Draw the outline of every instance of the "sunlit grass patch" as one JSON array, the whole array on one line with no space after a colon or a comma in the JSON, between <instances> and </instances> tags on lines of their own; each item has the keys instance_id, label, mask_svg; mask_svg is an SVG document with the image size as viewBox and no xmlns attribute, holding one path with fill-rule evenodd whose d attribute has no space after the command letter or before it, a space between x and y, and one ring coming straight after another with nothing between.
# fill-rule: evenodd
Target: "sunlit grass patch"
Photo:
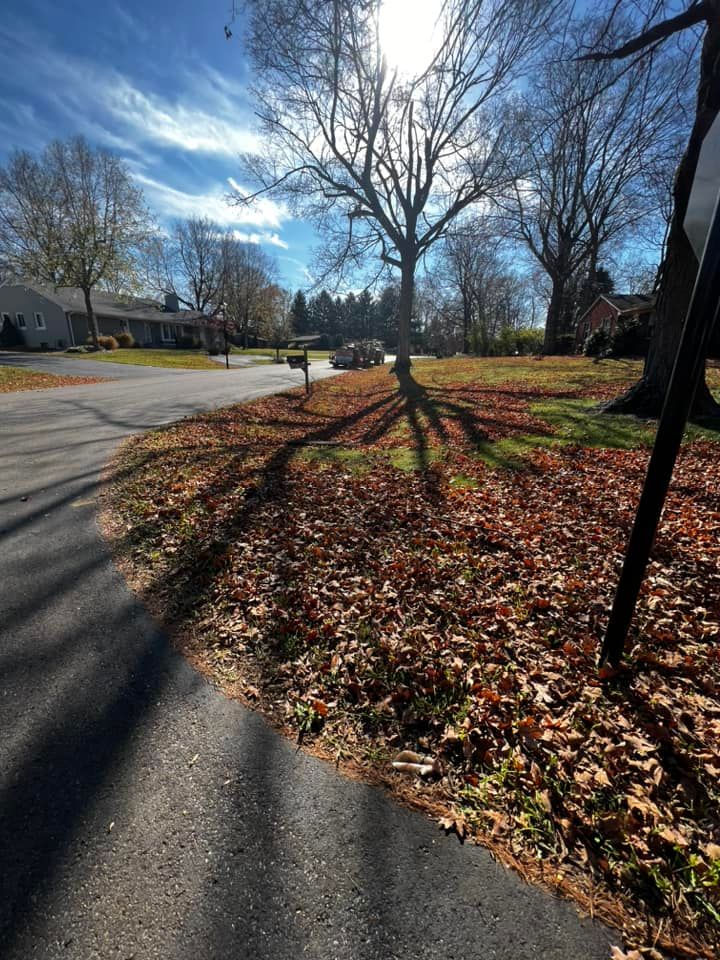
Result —
<instances>
[{"instance_id":1,"label":"sunlit grass patch","mask_svg":"<svg viewBox=\"0 0 720 960\"><path fill-rule=\"evenodd\" d=\"M313 742L338 762L356 760L396 787L388 762L406 749L438 761L440 773L412 787L418 798L450 808L450 823L499 844L511 859L569 879L563 890L585 892L585 902L614 904L632 930L694 944L716 940L720 873L720 755L717 748L720 612L720 433L690 428L679 461L628 644L630 668L610 684L597 677L598 648L649 457L655 424L598 413L598 401L629 386L640 366L572 359L422 362L400 381L379 369L315 385L311 398L299 391L196 417L126 444L109 500L121 550L154 610L178 627L194 659L215 682L259 707L285 729Z\"/></svg>"}]
</instances>

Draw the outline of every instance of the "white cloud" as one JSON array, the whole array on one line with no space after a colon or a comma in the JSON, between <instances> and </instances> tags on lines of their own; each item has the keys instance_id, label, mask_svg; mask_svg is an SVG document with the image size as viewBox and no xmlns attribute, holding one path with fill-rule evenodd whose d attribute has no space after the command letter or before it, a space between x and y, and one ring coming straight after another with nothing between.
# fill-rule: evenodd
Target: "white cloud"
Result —
<instances>
[{"instance_id":1,"label":"white cloud","mask_svg":"<svg viewBox=\"0 0 720 960\"><path fill-rule=\"evenodd\" d=\"M282 206L267 199L259 200L249 208L228 202L228 194L224 194L221 189L203 193L191 193L171 187L136 170L134 174L135 179L143 189L152 207L162 215L172 218L199 216L207 217L223 227L235 229L237 233L243 233L243 240L256 243L266 243L287 249L287 245L276 232L287 218L287 211Z\"/></svg>"},{"instance_id":2,"label":"white cloud","mask_svg":"<svg viewBox=\"0 0 720 960\"><path fill-rule=\"evenodd\" d=\"M72 128L110 146L138 153L141 145L150 144L214 156L236 157L239 153L260 151L261 145L252 128L252 121L241 86L220 76L213 68L198 64L191 68L176 66L172 72L173 96L153 92L148 81L140 85L110 65L63 53L53 48L48 38L21 28L14 29L6 25L0 29L0 56L8 61L33 63L33 69L23 77L23 84L15 98L22 97L23 91L49 103L72 124ZM126 22L130 26L133 17L123 11Z\"/></svg>"},{"instance_id":3,"label":"white cloud","mask_svg":"<svg viewBox=\"0 0 720 960\"><path fill-rule=\"evenodd\" d=\"M260 151L260 144L255 134L236 120L205 108L212 106L206 99L202 105L180 101L174 103L165 98L142 92L119 73L105 82L103 77L97 88L99 102L110 114L126 127L131 129L138 140L178 148L185 151L226 156L236 156L241 153ZM226 100L221 95L218 100Z\"/></svg>"},{"instance_id":4,"label":"white cloud","mask_svg":"<svg viewBox=\"0 0 720 960\"><path fill-rule=\"evenodd\" d=\"M289 249L289 245L276 233L261 232L252 232L250 233L239 230L232 230L232 236L241 243L263 244L275 246L285 250Z\"/></svg>"}]
</instances>

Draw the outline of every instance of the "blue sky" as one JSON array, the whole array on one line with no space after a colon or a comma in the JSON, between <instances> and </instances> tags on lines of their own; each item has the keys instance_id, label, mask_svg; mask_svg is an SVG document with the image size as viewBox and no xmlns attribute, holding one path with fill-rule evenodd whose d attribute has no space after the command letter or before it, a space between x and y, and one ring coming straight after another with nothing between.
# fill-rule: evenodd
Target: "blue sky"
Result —
<instances>
[{"instance_id":1,"label":"blue sky","mask_svg":"<svg viewBox=\"0 0 720 960\"><path fill-rule=\"evenodd\" d=\"M59 3L5 0L0 29L0 162L15 148L38 151L50 140L82 133L91 143L111 149L125 159L157 218L166 222L174 217L205 214L237 232L238 237L256 241L276 257L284 283L293 288L308 285L307 267L315 237L310 227L292 218L282 206L265 200L250 211L230 206L224 200L234 183L242 187L237 154L258 145L253 133L252 107L246 95L248 69L239 39L225 40L223 30L231 0L127 0L98 3L87 0L63 0Z\"/></svg>"}]
</instances>

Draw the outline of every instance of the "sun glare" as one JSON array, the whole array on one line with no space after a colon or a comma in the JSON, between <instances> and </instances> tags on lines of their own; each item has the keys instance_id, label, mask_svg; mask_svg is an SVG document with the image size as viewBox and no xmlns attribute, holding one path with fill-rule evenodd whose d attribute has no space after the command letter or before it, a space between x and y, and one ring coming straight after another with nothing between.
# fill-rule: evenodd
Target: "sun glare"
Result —
<instances>
[{"instance_id":1,"label":"sun glare","mask_svg":"<svg viewBox=\"0 0 720 960\"><path fill-rule=\"evenodd\" d=\"M411 75L419 72L427 67L437 48L439 27L438 20L441 8L441 0L384 0L380 9L379 20L380 42L389 65L404 74Z\"/></svg>"}]
</instances>

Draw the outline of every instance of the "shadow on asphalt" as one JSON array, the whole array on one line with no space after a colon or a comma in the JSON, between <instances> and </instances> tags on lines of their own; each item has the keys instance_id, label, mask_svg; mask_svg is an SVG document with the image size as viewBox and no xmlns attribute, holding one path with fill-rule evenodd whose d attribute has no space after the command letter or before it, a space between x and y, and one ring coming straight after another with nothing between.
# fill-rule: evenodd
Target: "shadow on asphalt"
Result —
<instances>
[{"instance_id":1,"label":"shadow on asphalt","mask_svg":"<svg viewBox=\"0 0 720 960\"><path fill-rule=\"evenodd\" d=\"M40 723L36 711L31 730L10 748L16 774L0 796L0 862L2 866L2 896L0 900L0 940L8 952L34 914L38 897L51 886L58 862L70 856L82 857L82 849L76 846L78 829L106 778L133 737L141 730L172 668L173 655L159 630L148 636L139 636L135 649L127 650L123 666L109 684L107 676L68 669L70 650L81 657L74 635L62 637L53 644L55 661L63 660L59 671L53 671L53 685L43 700L44 709ZM15 669L35 674L35 684L42 685L49 653L43 653L44 639L39 637L37 655L23 651L16 656ZM52 589L66 589L65 583L52 584Z\"/></svg>"},{"instance_id":2,"label":"shadow on asphalt","mask_svg":"<svg viewBox=\"0 0 720 960\"><path fill-rule=\"evenodd\" d=\"M341 781L322 763L300 756L258 718L217 697L171 648L165 637L125 589L112 596L98 596L96 586L117 583L103 572L110 562L104 547L94 541L54 540L54 532L63 529L62 510L80 496L96 491L96 472L89 469L63 481L72 490L51 498L58 527L36 528L48 505L34 507L6 528L6 533L47 537L44 570L28 569L26 592L11 599L4 629L9 642L0 659L4 713L20 718L5 736L0 828L0 943L17 957L48 917L42 911L69 863L83 863L78 876L92 876L99 845L94 813L134 767L123 762L135 744L163 731L155 713L171 716L199 690L206 692L210 750L236 758L227 793L204 812L201 875L177 878L191 886L189 933L163 928L164 916L153 916L164 944L163 960L206 960L236 955L268 960L339 956L361 960L398 957L430 958L468 955L466 938L472 932L472 956L486 948L487 956L563 957L563 929L570 928L579 943L588 934L569 909L532 890L526 897L548 928L523 930L519 948L499 953L513 936L513 923L501 918L505 902L523 887L481 851L459 848L449 840L426 840L435 831L416 816L394 809L380 791ZM212 557L249 529L257 498L284 501L293 446L283 445L271 456L243 508L216 528L213 541L183 558L174 574L178 614L187 613L202 600L213 582ZM385 397L352 416L321 426L308 416L306 441L337 439L368 415L380 414L380 430L389 430L407 416L421 460L427 448L424 423L436 416L426 395L407 383L402 396ZM108 429L103 443L144 428L137 419L115 416L91 401L72 399L69 408ZM87 604L64 628L53 622L52 602L72 595L79 584L78 602ZM163 407L169 420L194 412L183 400ZM70 902L84 904L91 922L96 903L83 901L84 891L71 891ZM212 488L217 500L234 485L233 470L228 470L222 486ZM138 891L153 880L139 874L130 881ZM138 958L146 954L133 942L130 952ZM234 462L241 465L248 449L240 449ZM65 553L71 558L63 567L55 561Z\"/></svg>"}]
</instances>

